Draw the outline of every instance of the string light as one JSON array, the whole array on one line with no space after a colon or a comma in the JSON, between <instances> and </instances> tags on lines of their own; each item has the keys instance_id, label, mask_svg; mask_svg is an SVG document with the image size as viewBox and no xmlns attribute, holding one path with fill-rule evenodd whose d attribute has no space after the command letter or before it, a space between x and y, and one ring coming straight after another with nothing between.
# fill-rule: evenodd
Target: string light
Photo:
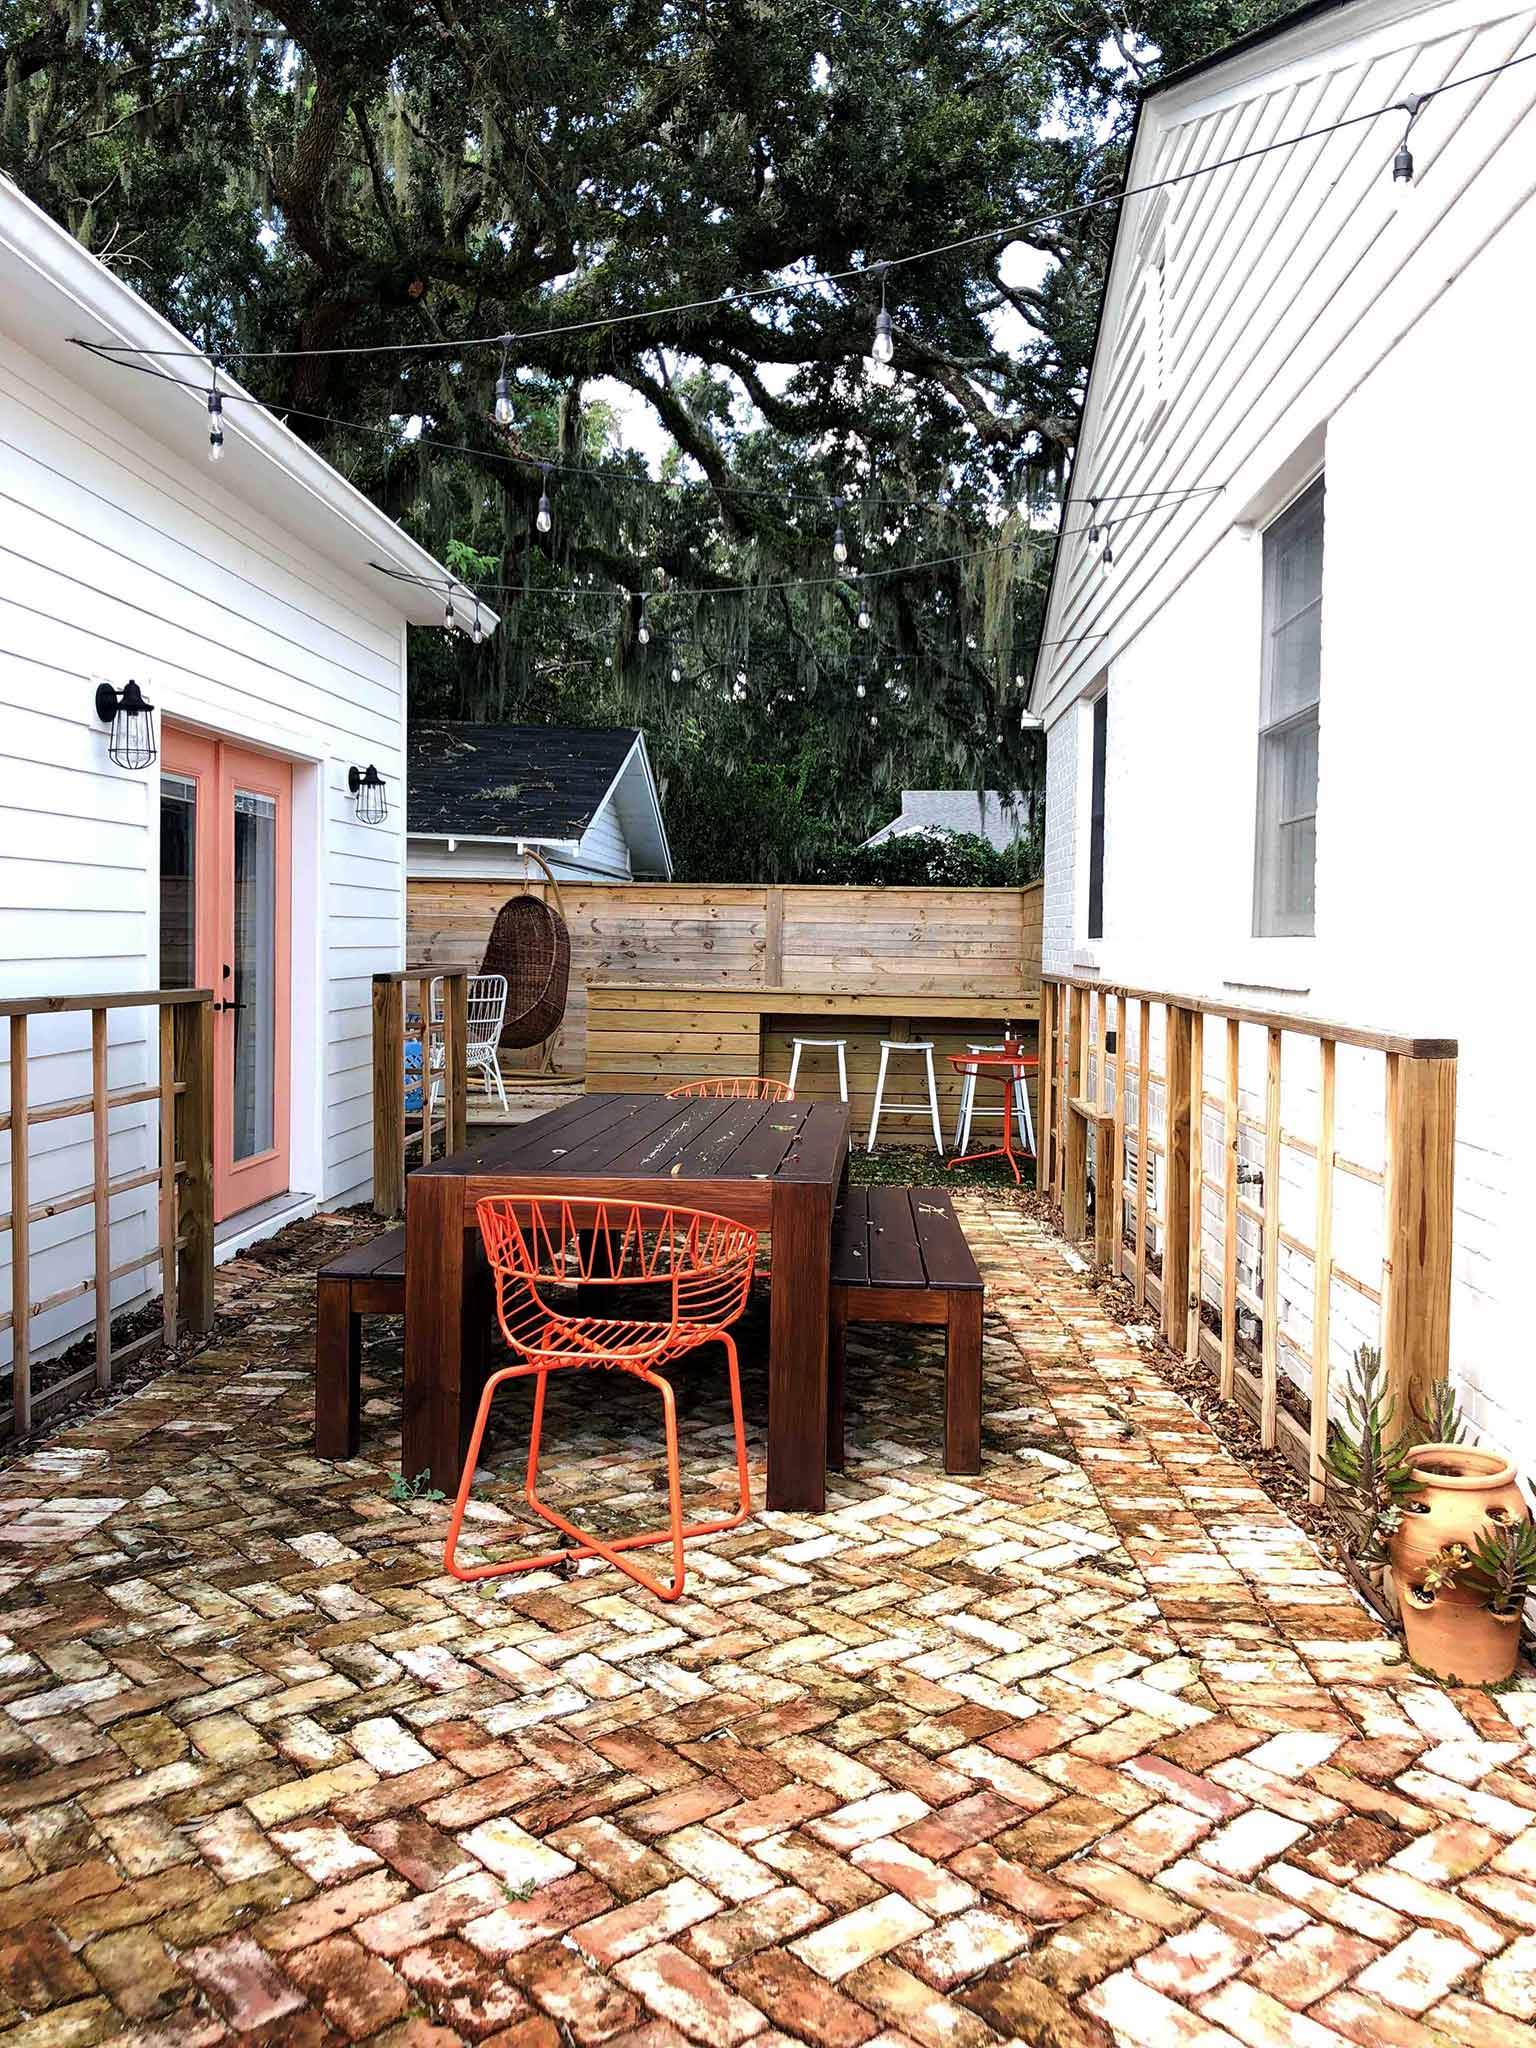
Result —
<instances>
[{"instance_id":1,"label":"string light","mask_svg":"<svg viewBox=\"0 0 1536 2048\"><path fill-rule=\"evenodd\" d=\"M1099 523L1098 515L1099 499L1094 497L1089 499L1090 512L1089 543L1090 552L1095 556L1099 555L1104 545L1105 534Z\"/></svg>"},{"instance_id":2,"label":"string light","mask_svg":"<svg viewBox=\"0 0 1536 2048\"><path fill-rule=\"evenodd\" d=\"M477 595L474 600L474 607L471 634L472 645L478 646L482 644L483 636L480 614L480 603Z\"/></svg>"},{"instance_id":3,"label":"string light","mask_svg":"<svg viewBox=\"0 0 1536 2048\"><path fill-rule=\"evenodd\" d=\"M1408 141L1413 124L1431 96L1409 93L1398 105L1398 109L1408 115L1403 137L1392 163L1392 195L1394 207L1400 211L1414 190L1415 165Z\"/></svg>"},{"instance_id":4,"label":"string light","mask_svg":"<svg viewBox=\"0 0 1536 2048\"><path fill-rule=\"evenodd\" d=\"M1107 523L1103 532L1103 543L1100 559L1102 571L1106 581L1114 575L1115 561L1110 528Z\"/></svg>"},{"instance_id":5,"label":"string light","mask_svg":"<svg viewBox=\"0 0 1536 2048\"><path fill-rule=\"evenodd\" d=\"M651 637L645 607L645 600L643 595L638 595L638 602L639 608L636 640L642 647L648 645Z\"/></svg>"},{"instance_id":6,"label":"string light","mask_svg":"<svg viewBox=\"0 0 1536 2048\"><path fill-rule=\"evenodd\" d=\"M888 366L894 358L894 341L893 328L886 301L887 277L888 266L883 263L878 266L881 291L881 304L876 320L870 354L873 361L882 366Z\"/></svg>"},{"instance_id":7,"label":"string light","mask_svg":"<svg viewBox=\"0 0 1536 2048\"><path fill-rule=\"evenodd\" d=\"M493 413L494 423L501 427L508 428L514 424L515 414L507 370L508 352L514 338L509 334L503 334L500 338L502 354L499 372L496 380Z\"/></svg>"},{"instance_id":8,"label":"string light","mask_svg":"<svg viewBox=\"0 0 1536 2048\"><path fill-rule=\"evenodd\" d=\"M847 563L848 557L848 549L840 517L834 531L832 546L832 558L839 567ZM840 498L833 501L840 511L842 500Z\"/></svg>"},{"instance_id":9,"label":"string light","mask_svg":"<svg viewBox=\"0 0 1536 2048\"><path fill-rule=\"evenodd\" d=\"M547 535L552 529L552 512L548 492L549 464L541 464L541 494L538 504L535 523L537 531Z\"/></svg>"},{"instance_id":10,"label":"string light","mask_svg":"<svg viewBox=\"0 0 1536 2048\"><path fill-rule=\"evenodd\" d=\"M214 382L207 395L207 406L209 417L209 462L216 463L222 460L224 452L224 437L222 425L222 395Z\"/></svg>"},{"instance_id":11,"label":"string light","mask_svg":"<svg viewBox=\"0 0 1536 2048\"><path fill-rule=\"evenodd\" d=\"M443 631L446 637L451 640L455 637L457 630L457 624L451 588L446 599L443 623Z\"/></svg>"}]
</instances>

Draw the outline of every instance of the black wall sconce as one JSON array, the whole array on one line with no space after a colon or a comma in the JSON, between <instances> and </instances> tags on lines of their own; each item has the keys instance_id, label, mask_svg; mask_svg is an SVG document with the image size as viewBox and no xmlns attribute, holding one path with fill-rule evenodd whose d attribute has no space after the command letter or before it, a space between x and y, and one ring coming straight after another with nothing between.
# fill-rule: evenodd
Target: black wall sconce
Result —
<instances>
[{"instance_id":1,"label":"black wall sconce","mask_svg":"<svg viewBox=\"0 0 1536 2048\"><path fill-rule=\"evenodd\" d=\"M137 682L131 679L120 690L107 682L100 683L96 690L95 707L98 718L110 727L108 753L113 762L126 769L141 770L153 764L157 757L152 704L145 699Z\"/></svg>"},{"instance_id":2,"label":"black wall sconce","mask_svg":"<svg viewBox=\"0 0 1536 2048\"><path fill-rule=\"evenodd\" d=\"M348 787L355 800L356 816L360 822L371 825L381 823L388 815L385 780L372 763L363 769L353 766L348 769Z\"/></svg>"}]
</instances>

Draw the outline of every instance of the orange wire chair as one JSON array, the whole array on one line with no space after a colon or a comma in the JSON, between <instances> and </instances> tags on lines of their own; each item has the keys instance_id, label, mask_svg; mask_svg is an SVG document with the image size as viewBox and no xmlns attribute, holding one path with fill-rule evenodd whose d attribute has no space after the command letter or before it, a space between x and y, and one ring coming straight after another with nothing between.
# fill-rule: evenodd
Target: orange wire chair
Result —
<instances>
[{"instance_id":1,"label":"orange wire chair","mask_svg":"<svg viewBox=\"0 0 1536 2048\"><path fill-rule=\"evenodd\" d=\"M661 1599L676 1600L684 1590L684 1539L735 1529L750 1513L749 1477L737 1353L727 1326L741 1314L751 1285L757 1252L757 1232L720 1216L648 1203L511 1193L478 1201L475 1213L495 1280L499 1326L519 1362L492 1374L484 1386L453 1510L444 1555L445 1570L460 1580L473 1581L600 1556ZM655 1388L661 1396L668 1468L669 1524L665 1530L608 1540L581 1529L539 1498L536 1488L547 1382L552 1371L621 1370ZM455 1555L494 1394L504 1381L537 1376L524 1493L534 1513L578 1546L540 1556L466 1566ZM726 1348L740 1506L729 1516L686 1526L683 1518L673 1386L655 1368L716 1340ZM578 1288L656 1287L664 1313L650 1320L617 1315L578 1315L562 1291ZM623 1553L671 1541L674 1555L671 1583L657 1581Z\"/></svg>"},{"instance_id":2,"label":"orange wire chair","mask_svg":"<svg viewBox=\"0 0 1536 2048\"><path fill-rule=\"evenodd\" d=\"M793 1089L785 1082L762 1076L742 1076L738 1077L712 1078L693 1081L667 1091L668 1098L699 1097L756 1100L775 1102L795 1100Z\"/></svg>"}]
</instances>

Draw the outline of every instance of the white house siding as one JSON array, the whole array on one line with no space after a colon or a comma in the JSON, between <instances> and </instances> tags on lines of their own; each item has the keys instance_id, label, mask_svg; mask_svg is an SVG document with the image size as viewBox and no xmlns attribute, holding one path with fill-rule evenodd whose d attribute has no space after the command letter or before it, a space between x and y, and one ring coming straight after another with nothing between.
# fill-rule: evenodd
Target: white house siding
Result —
<instances>
[{"instance_id":1,"label":"white house siding","mask_svg":"<svg viewBox=\"0 0 1536 2048\"><path fill-rule=\"evenodd\" d=\"M185 449L166 449L0 336L0 943L0 991L11 996L139 989L158 985L158 769L135 775L112 766L93 706L94 680L138 678L161 714L294 759L294 1034L292 1052L292 1187L335 1201L361 1194L370 1181L369 975L403 957L403 801L382 828L358 825L345 784L348 766L373 761L403 798L404 627L361 570L356 580L304 551L238 497L239 444L216 474L200 458L204 438L189 410ZM89 1092L88 1018L34 1019L33 1103ZM37 1299L91 1271L91 1212L87 1207L33 1228L32 1288ZM40 1125L31 1140L34 1199L90 1183L88 1119ZM153 1043L141 1010L112 1017L109 1082L124 1087L147 1078ZM143 1108L125 1108L111 1117L113 1174L147 1163L155 1127ZM154 1242L148 1190L114 1205L114 1261ZM34 1323L34 1342L54 1341L90 1318L90 1299ZM149 1268L118 1283L119 1304L159 1281ZM9 1234L0 1237L0 1267L9 1263Z\"/></svg>"},{"instance_id":2,"label":"white house siding","mask_svg":"<svg viewBox=\"0 0 1536 2048\"><path fill-rule=\"evenodd\" d=\"M1431 102L1412 131L1418 187L1401 216L1390 212L1387 171L1403 125L1394 115L1181 187L1166 218L1163 409L1152 417L1143 378L1137 218L1124 223L1073 491L1116 493L1230 479L1221 495L1123 522L1114 535L1117 575L1106 582L1079 539L1064 542L1046 637L1106 636L1057 653L1035 686L1049 726L1045 968L1460 1040L1452 1365L1468 1408L1488 1436L1518 1449L1536 1422L1522 1266L1529 1258L1536 1134L1523 1068L1530 912L1529 773L1533 732L1527 490L1536 454L1527 306L1536 265L1536 63ZM1536 47L1536 16L1529 8L1488 18L1460 5L1417 13L1360 5L1326 17L1148 103L1133 184L1440 84ZM1262 527L1319 467L1326 479L1315 938L1254 940L1251 934L1260 655ZM1086 694L1107 670L1110 685L1104 939L1086 940ZM1368 1161L1380 1157L1381 1062L1340 1051L1340 1151ZM1339 1175L1339 1262L1379 1257L1379 1196ZM1306 1134L1314 1124L1315 1052L1289 1039L1284 1127ZM1337 1285L1332 1296L1336 1361L1376 1328L1372 1305ZM1286 1257L1280 1279L1285 1321L1303 1344L1310 1339L1310 1262ZM1314 1195L1309 1161L1288 1158L1281 1220L1309 1239ZM1219 1093L1223 1048L1207 1043L1208 1087ZM1219 1169L1219 1130L1207 1122L1208 1171Z\"/></svg>"},{"instance_id":3,"label":"white house siding","mask_svg":"<svg viewBox=\"0 0 1536 2048\"><path fill-rule=\"evenodd\" d=\"M412 836L408 848L408 868L412 879L483 879L505 876L510 884L542 881L542 871L536 862L517 852L516 843L468 839L456 841L451 851L447 840ZM538 850L558 880L617 881L631 879L629 848L610 810L594 820L573 851L565 852L544 844Z\"/></svg>"}]
</instances>

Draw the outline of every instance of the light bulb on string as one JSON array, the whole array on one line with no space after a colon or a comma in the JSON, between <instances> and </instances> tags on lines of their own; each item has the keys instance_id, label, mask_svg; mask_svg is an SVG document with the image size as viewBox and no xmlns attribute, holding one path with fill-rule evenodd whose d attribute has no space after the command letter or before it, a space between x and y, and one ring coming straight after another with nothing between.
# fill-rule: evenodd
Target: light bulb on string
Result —
<instances>
[{"instance_id":1,"label":"light bulb on string","mask_svg":"<svg viewBox=\"0 0 1536 2048\"><path fill-rule=\"evenodd\" d=\"M456 636L457 624L451 589L446 599L443 623L443 630L446 637L451 640Z\"/></svg>"},{"instance_id":2,"label":"light bulb on string","mask_svg":"<svg viewBox=\"0 0 1536 2048\"><path fill-rule=\"evenodd\" d=\"M224 436L222 426L222 395L214 383L207 395L207 407L209 415L209 461L216 463L222 460L224 452Z\"/></svg>"},{"instance_id":3,"label":"light bulb on string","mask_svg":"<svg viewBox=\"0 0 1536 2048\"><path fill-rule=\"evenodd\" d=\"M651 636L644 605L644 599L642 595L639 599L639 610L637 628L637 642L642 647L648 645Z\"/></svg>"},{"instance_id":4,"label":"light bulb on string","mask_svg":"<svg viewBox=\"0 0 1536 2048\"><path fill-rule=\"evenodd\" d=\"M846 564L848 557L848 549L840 516L835 527L832 545L832 554L834 562L839 566ZM841 500L835 501L840 512Z\"/></svg>"},{"instance_id":5,"label":"light bulb on string","mask_svg":"<svg viewBox=\"0 0 1536 2048\"><path fill-rule=\"evenodd\" d=\"M1414 123L1431 95L1409 93L1396 107L1408 116L1403 137L1393 159L1391 174L1391 195L1394 208L1400 211L1414 193L1415 167L1414 158L1409 146L1409 137Z\"/></svg>"},{"instance_id":6,"label":"light bulb on string","mask_svg":"<svg viewBox=\"0 0 1536 2048\"><path fill-rule=\"evenodd\" d=\"M1100 560L1103 576L1107 580L1113 577L1115 566L1115 561L1109 525L1105 525L1102 549Z\"/></svg>"},{"instance_id":7,"label":"light bulb on string","mask_svg":"<svg viewBox=\"0 0 1536 2048\"><path fill-rule=\"evenodd\" d=\"M892 323L886 304L886 284L887 266L881 263L879 270L881 289L881 304L876 320L870 355L873 362L886 367L892 362L894 354L894 339Z\"/></svg>"},{"instance_id":8,"label":"light bulb on string","mask_svg":"<svg viewBox=\"0 0 1536 2048\"><path fill-rule=\"evenodd\" d=\"M1105 528L1099 523L1098 514L1099 499L1089 498L1090 518L1088 541L1090 552L1095 556L1100 555L1105 544Z\"/></svg>"},{"instance_id":9,"label":"light bulb on string","mask_svg":"<svg viewBox=\"0 0 1536 2048\"><path fill-rule=\"evenodd\" d=\"M515 421L515 412L510 387L507 368L507 352L512 343L512 335L504 334L501 338L502 356L495 387L493 417L495 424L504 428L510 427Z\"/></svg>"},{"instance_id":10,"label":"light bulb on string","mask_svg":"<svg viewBox=\"0 0 1536 2048\"><path fill-rule=\"evenodd\" d=\"M535 523L537 531L547 535L552 529L552 513L548 491L549 464L542 464L541 469L541 493L538 504Z\"/></svg>"},{"instance_id":11,"label":"light bulb on string","mask_svg":"<svg viewBox=\"0 0 1536 2048\"><path fill-rule=\"evenodd\" d=\"M484 637L481 623L479 601L476 596L474 604L471 633L470 637L473 645L477 646L481 645Z\"/></svg>"}]
</instances>

